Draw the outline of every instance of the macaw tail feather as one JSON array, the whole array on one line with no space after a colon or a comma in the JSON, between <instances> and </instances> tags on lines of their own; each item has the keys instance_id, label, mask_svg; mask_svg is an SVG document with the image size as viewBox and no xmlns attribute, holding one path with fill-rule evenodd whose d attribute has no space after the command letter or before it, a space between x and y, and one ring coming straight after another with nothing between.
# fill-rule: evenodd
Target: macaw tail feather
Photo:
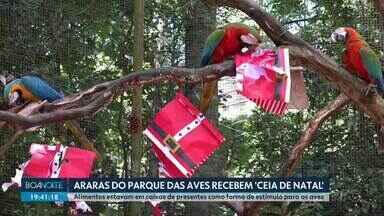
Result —
<instances>
[{"instance_id":1,"label":"macaw tail feather","mask_svg":"<svg viewBox=\"0 0 384 216\"><path fill-rule=\"evenodd\" d=\"M209 82L203 82L203 87L200 100L200 111L204 113L208 110L209 106L210 103L213 97L216 93L217 85L217 81L211 81Z\"/></svg>"}]
</instances>

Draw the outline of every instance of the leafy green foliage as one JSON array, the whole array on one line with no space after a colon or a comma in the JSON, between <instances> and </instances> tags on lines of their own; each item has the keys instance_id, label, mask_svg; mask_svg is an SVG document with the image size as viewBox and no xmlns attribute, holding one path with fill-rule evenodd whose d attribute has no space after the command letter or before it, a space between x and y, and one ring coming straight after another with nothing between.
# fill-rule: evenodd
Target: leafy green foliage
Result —
<instances>
[{"instance_id":1,"label":"leafy green foliage","mask_svg":"<svg viewBox=\"0 0 384 216\"><path fill-rule=\"evenodd\" d=\"M67 94L79 91L100 82L117 78L132 71L132 0L92 1L16 0L0 2L0 72L7 71L17 76L32 70L38 71L58 85ZM346 110L338 114L321 127L311 147L305 152L303 160L294 175L301 176L330 176L332 181L332 195L330 203L292 203L287 207L290 213L296 215L381 215L384 210L383 157L377 154L374 146L378 143L376 128L367 118L350 105ZM292 147L298 140L304 127L314 114L338 94L330 85L313 73L305 71L306 84L311 104L307 112L291 113L281 118L255 110L248 115L240 116L233 120L221 120L218 125L227 139L222 149L225 156L226 174L230 176L279 176L283 165ZM330 32L340 26L356 26L376 51L383 50L383 38L373 7L364 0L265 0L263 5L284 24L284 28L300 36L322 51L338 60L343 46L329 43ZM186 18L191 2L182 0L145 1L145 68L185 64ZM97 164L94 176L130 176L129 168L130 152L129 116L132 105L129 91L118 98L105 110L93 117L81 120L81 124L89 138L95 142L96 147L103 155L103 160ZM6 160L0 162L0 176L2 181L8 180L14 173L15 168L29 157L27 150L30 143L60 143L69 144L73 137L58 124L26 135L20 139L7 154ZM53 208L50 204L30 205L20 203L17 191L0 194L0 215L50 215L65 214L67 208ZM168 83L160 86L145 86L144 91L144 124L176 93L176 84ZM218 26L230 22L245 22L253 24L244 14L229 8L222 8L217 11ZM92 202L92 209L101 215L117 215L124 206L116 204L109 205ZM154 173L149 164L149 142L145 142L146 155L144 175ZM264 209L265 215L277 215L281 209L281 204L274 204ZM184 204L168 205L170 212L185 215ZM11 134L5 130L0 132L0 144L5 144ZM222 215L231 215L231 211L224 209ZM197 31L193 37L200 37Z\"/></svg>"}]
</instances>

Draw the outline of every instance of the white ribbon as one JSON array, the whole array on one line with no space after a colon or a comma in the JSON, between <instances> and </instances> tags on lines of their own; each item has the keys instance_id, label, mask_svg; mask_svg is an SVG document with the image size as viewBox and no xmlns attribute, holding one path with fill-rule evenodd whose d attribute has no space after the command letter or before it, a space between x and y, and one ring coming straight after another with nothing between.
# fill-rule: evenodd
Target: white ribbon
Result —
<instances>
[{"instance_id":1,"label":"white ribbon","mask_svg":"<svg viewBox=\"0 0 384 216\"><path fill-rule=\"evenodd\" d=\"M16 169L16 173L14 177L11 178L11 182L7 182L2 184L2 188L3 192L6 192L9 188L10 187L16 184L19 187L21 187L21 180L23 176L24 170L24 169L27 165L29 163L29 159L28 161L20 165L18 169ZM40 144L32 143L30 147L30 151L29 151L31 155L44 154L46 151L45 146Z\"/></svg>"},{"instance_id":2,"label":"white ribbon","mask_svg":"<svg viewBox=\"0 0 384 216\"><path fill-rule=\"evenodd\" d=\"M63 147L61 144L60 147L59 151L57 151L52 162L51 167L51 178L58 178L60 173L61 165L61 163L64 157L65 157L65 152L66 154L67 147Z\"/></svg>"},{"instance_id":3,"label":"white ribbon","mask_svg":"<svg viewBox=\"0 0 384 216\"><path fill-rule=\"evenodd\" d=\"M62 162L63 158L64 159L66 151L68 147L63 147L61 144L58 152L56 152L56 153L53 160L51 168L51 178L58 178L60 173ZM92 212L92 210L87 204L85 201L75 201L75 208L76 210L80 210L84 213L85 212ZM58 202L56 202L56 204L61 204Z\"/></svg>"},{"instance_id":4,"label":"white ribbon","mask_svg":"<svg viewBox=\"0 0 384 216\"><path fill-rule=\"evenodd\" d=\"M196 119L195 119L180 130L176 133L175 134L173 137L177 143L181 139L188 134L193 130L199 126L205 118L202 114L203 113L199 113L199 114Z\"/></svg>"},{"instance_id":5,"label":"white ribbon","mask_svg":"<svg viewBox=\"0 0 384 216\"><path fill-rule=\"evenodd\" d=\"M27 165L30 162L28 161L19 166L19 169L16 169L16 173L14 177L11 178L11 182L7 182L2 184L2 188L3 192L6 192L9 188L10 187L16 184L19 187L21 187L21 180L23 175L24 169Z\"/></svg>"},{"instance_id":6,"label":"white ribbon","mask_svg":"<svg viewBox=\"0 0 384 216\"><path fill-rule=\"evenodd\" d=\"M60 145L60 149L56 153L52 162L50 179L51 178L58 178L60 173L61 166L61 162L65 155L67 148L62 146L64 145ZM23 176L24 170L24 168L28 165L29 161L28 159L28 161L24 163L19 166L19 169L16 169L16 173L14 177L11 178L11 182L7 182L2 184L2 189L4 192L8 190L10 186L17 184L18 187L21 187L21 181ZM30 149L30 154L39 156L41 156L37 154L42 154L46 153L47 150L52 151L56 150L56 146L47 146L47 149L46 149L44 145L32 143ZM83 212L92 212L92 209L88 206L86 202L82 201L75 201L75 209L80 210ZM60 205L63 203L61 202L55 202L56 205Z\"/></svg>"},{"instance_id":7,"label":"white ribbon","mask_svg":"<svg viewBox=\"0 0 384 216\"><path fill-rule=\"evenodd\" d=\"M84 213L85 212L92 212L92 209L88 206L86 202L82 201L75 201L75 209L80 210Z\"/></svg>"}]
</instances>

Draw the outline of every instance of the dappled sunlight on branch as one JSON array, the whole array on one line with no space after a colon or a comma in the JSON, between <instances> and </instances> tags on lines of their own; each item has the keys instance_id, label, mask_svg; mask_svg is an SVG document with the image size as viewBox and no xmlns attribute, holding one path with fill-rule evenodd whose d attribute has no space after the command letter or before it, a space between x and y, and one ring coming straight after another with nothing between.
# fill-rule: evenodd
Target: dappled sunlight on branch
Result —
<instances>
[{"instance_id":1,"label":"dappled sunlight on branch","mask_svg":"<svg viewBox=\"0 0 384 216\"><path fill-rule=\"evenodd\" d=\"M180 83L196 83L205 80L214 80L226 75L234 75L234 66L232 60L221 64L213 65L198 69L192 69L173 67L154 69L143 72L132 73L119 79L98 84L85 91L72 95L67 96L61 101L50 103L45 102L39 105L39 109L35 110L27 115L19 115L20 110L15 111L11 110L5 111L0 111L0 122L7 122L12 128L23 130L33 127L53 123L62 122L66 120L81 118L92 115L105 107L111 102L113 98L119 95L133 87L139 85L154 84L166 81L172 81Z\"/></svg>"}]
</instances>

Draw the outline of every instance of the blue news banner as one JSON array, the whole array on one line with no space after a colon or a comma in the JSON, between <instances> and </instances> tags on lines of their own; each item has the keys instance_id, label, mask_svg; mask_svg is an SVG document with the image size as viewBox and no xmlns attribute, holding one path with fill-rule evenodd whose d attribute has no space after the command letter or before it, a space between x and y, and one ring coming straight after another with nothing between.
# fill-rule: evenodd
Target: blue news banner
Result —
<instances>
[{"instance_id":1,"label":"blue news banner","mask_svg":"<svg viewBox=\"0 0 384 216\"><path fill-rule=\"evenodd\" d=\"M325 201L329 201L330 188L329 187L329 179L325 178L311 177L295 178L297 177L289 177L285 178L196 178L184 179L152 178L105 178L83 179L31 179L26 178L22 179L21 198L23 202L50 202L83 201L108 202L143 201L302 201L306 202Z\"/></svg>"}]
</instances>

